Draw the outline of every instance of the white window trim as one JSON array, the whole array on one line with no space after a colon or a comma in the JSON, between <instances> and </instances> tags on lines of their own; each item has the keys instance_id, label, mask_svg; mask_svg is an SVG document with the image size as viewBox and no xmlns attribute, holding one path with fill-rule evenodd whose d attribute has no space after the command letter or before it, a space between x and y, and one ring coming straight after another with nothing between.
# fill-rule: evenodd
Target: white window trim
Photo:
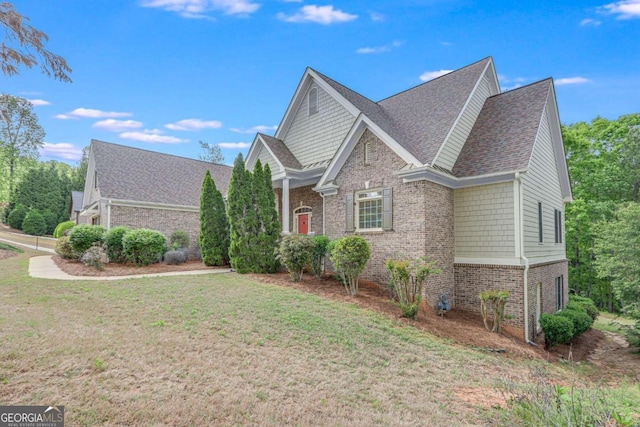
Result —
<instances>
[{"instance_id":1,"label":"white window trim","mask_svg":"<svg viewBox=\"0 0 640 427\"><path fill-rule=\"evenodd\" d=\"M360 206L360 200L358 196L362 194L378 192L380 197L375 197L369 198L362 200L375 200L379 199L382 203L383 195L383 191L382 187L377 189L372 189L357 191L354 198L355 200L354 218L355 226L355 232L359 233L376 232L382 232L384 231L382 227L372 228L360 228L359 214ZM380 212L380 222L382 225L382 209Z\"/></svg>"},{"instance_id":2,"label":"white window trim","mask_svg":"<svg viewBox=\"0 0 640 427\"><path fill-rule=\"evenodd\" d=\"M298 234L298 217L301 215L308 215L308 231L307 235L312 233L312 208L308 206L301 206L293 210L294 214L294 233ZM304 209L308 209L308 211L303 212L299 212Z\"/></svg>"}]
</instances>

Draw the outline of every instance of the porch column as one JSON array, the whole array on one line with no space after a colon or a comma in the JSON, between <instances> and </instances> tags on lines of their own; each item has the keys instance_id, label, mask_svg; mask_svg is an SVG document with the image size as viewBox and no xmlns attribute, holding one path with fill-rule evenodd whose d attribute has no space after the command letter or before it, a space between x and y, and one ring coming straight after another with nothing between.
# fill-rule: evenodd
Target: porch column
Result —
<instances>
[{"instance_id":1,"label":"porch column","mask_svg":"<svg viewBox=\"0 0 640 427\"><path fill-rule=\"evenodd\" d=\"M285 177L282 183L282 234L290 234L289 225L290 220L289 217L290 210L289 199L289 178Z\"/></svg>"}]
</instances>

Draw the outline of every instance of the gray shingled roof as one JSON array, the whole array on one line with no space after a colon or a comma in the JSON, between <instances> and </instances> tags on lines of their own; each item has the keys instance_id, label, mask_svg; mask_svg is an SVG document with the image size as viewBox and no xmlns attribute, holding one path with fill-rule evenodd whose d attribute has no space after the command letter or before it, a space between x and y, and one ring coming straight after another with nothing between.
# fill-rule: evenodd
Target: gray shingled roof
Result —
<instances>
[{"instance_id":1,"label":"gray shingled roof","mask_svg":"<svg viewBox=\"0 0 640 427\"><path fill-rule=\"evenodd\" d=\"M376 103L314 70L322 78L345 98L423 163L431 163L470 95L490 59L486 58L475 63L385 99Z\"/></svg>"},{"instance_id":2,"label":"gray shingled roof","mask_svg":"<svg viewBox=\"0 0 640 427\"><path fill-rule=\"evenodd\" d=\"M199 203L203 179L208 169L216 185L223 195L227 193L232 167L130 147L96 140L92 140L91 147L94 156L100 194L104 198L197 207Z\"/></svg>"},{"instance_id":3,"label":"gray shingled roof","mask_svg":"<svg viewBox=\"0 0 640 427\"><path fill-rule=\"evenodd\" d=\"M430 164L433 160L465 104L490 59L487 58L462 68L378 102L399 131L400 135L393 137L420 161L425 164Z\"/></svg>"},{"instance_id":4,"label":"gray shingled roof","mask_svg":"<svg viewBox=\"0 0 640 427\"><path fill-rule=\"evenodd\" d=\"M280 140L264 134L259 133L260 136L265 143L277 158L281 162L285 168L296 169L301 169L302 167L301 163L298 161L285 144Z\"/></svg>"},{"instance_id":5,"label":"gray shingled roof","mask_svg":"<svg viewBox=\"0 0 640 427\"><path fill-rule=\"evenodd\" d=\"M542 81L523 87L490 97L486 101L472 130L453 168L454 175L461 177L474 176L500 172L527 169L532 152L539 126L552 82L550 78Z\"/></svg>"},{"instance_id":6,"label":"gray shingled roof","mask_svg":"<svg viewBox=\"0 0 640 427\"><path fill-rule=\"evenodd\" d=\"M83 206L82 207L83 199L83 192L77 191L72 191L71 194L71 211L70 213L83 211L82 210Z\"/></svg>"}]
</instances>

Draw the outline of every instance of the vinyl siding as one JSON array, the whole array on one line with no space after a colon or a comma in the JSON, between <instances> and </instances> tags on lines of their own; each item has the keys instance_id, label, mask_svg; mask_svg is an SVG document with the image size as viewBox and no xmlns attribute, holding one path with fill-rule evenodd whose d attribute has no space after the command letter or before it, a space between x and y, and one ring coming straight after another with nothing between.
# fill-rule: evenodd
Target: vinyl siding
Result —
<instances>
[{"instance_id":1,"label":"vinyl siding","mask_svg":"<svg viewBox=\"0 0 640 427\"><path fill-rule=\"evenodd\" d=\"M454 190L454 201L455 253L456 257L486 258L505 257L515 257L514 220L514 205L513 182L502 183Z\"/></svg>"},{"instance_id":2,"label":"vinyl siding","mask_svg":"<svg viewBox=\"0 0 640 427\"><path fill-rule=\"evenodd\" d=\"M309 117L308 110L308 91L300 106L287 133L283 138L284 143L303 166L322 161L331 160L355 120L353 115L328 94L315 84L309 88L318 87L318 112Z\"/></svg>"},{"instance_id":3,"label":"vinyl siding","mask_svg":"<svg viewBox=\"0 0 640 427\"><path fill-rule=\"evenodd\" d=\"M91 151L88 161L83 198L83 208L87 207L100 198L100 193L94 182L95 173L96 169L95 159Z\"/></svg>"},{"instance_id":4,"label":"vinyl siding","mask_svg":"<svg viewBox=\"0 0 640 427\"><path fill-rule=\"evenodd\" d=\"M269 164L270 170L271 168L272 175L282 171L279 165L273 157L266 148L262 146L256 158L261 162L262 165Z\"/></svg>"},{"instance_id":5,"label":"vinyl siding","mask_svg":"<svg viewBox=\"0 0 640 427\"><path fill-rule=\"evenodd\" d=\"M547 115L547 109L545 108L529 165L529 172L523 176L523 209L524 231L524 248L525 254L531 262L537 259L553 257L555 259L562 259L566 258L564 240L564 204L562 198L559 178L552 145L551 136ZM562 211L563 235L562 244L555 244L555 232L554 213L555 209ZM542 202L543 218L543 244L539 243L538 212L538 202Z\"/></svg>"},{"instance_id":6,"label":"vinyl siding","mask_svg":"<svg viewBox=\"0 0 640 427\"><path fill-rule=\"evenodd\" d=\"M453 129L445 141L441 151L436 160L435 164L448 170L452 169L463 147L482 108L487 97L492 96L489 78L486 71L477 87L465 108L461 113L460 118L455 124Z\"/></svg>"}]
</instances>

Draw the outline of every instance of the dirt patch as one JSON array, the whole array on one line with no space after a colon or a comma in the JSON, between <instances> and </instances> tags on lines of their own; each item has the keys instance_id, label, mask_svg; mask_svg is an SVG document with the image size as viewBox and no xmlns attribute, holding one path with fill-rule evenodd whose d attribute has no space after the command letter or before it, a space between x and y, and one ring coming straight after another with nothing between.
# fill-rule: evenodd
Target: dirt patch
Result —
<instances>
[{"instance_id":1,"label":"dirt patch","mask_svg":"<svg viewBox=\"0 0 640 427\"><path fill-rule=\"evenodd\" d=\"M53 259L60 269L68 274L76 276L94 276L98 277L135 275L185 271L204 270L210 270L216 268L205 266L201 261L191 261L177 265L167 265L162 263L158 263L147 266L138 267L132 264L117 264L109 263L104 265L104 270L98 270L93 267L87 266L80 262L75 260L64 259L54 254Z\"/></svg>"},{"instance_id":2,"label":"dirt patch","mask_svg":"<svg viewBox=\"0 0 640 427\"><path fill-rule=\"evenodd\" d=\"M14 256L18 255L18 252L12 251L10 250L0 249L0 260L6 259Z\"/></svg>"},{"instance_id":3,"label":"dirt patch","mask_svg":"<svg viewBox=\"0 0 640 427\"><path fill-rule=\"evenodd\" d=\"M612 332L604 331L597 331L603 333L603 340L587 358L590 362L599 367L605 367L607 375L601 378L610 383L624 375L634 378L636 383L640 383L640 355L637 348L630 347L628 342L620 335Z\"/></svg>"}]
</instances>

